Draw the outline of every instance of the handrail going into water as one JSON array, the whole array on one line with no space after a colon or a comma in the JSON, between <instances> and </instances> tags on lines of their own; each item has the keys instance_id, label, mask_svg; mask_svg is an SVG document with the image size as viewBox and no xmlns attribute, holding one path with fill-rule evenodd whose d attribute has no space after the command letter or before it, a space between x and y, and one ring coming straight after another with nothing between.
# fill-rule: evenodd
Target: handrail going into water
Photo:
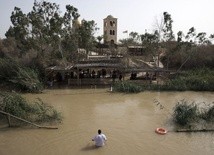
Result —
<instances>
[{"instance_id":1,"label":"handrail going into water","mask_svg":"<svg viewBox=\"0 0 214 155\"><path fill-rule=\"evenodd\" d=\"M41 126L26 120L19 117L13 115L9 113L5 112L1 110L0 109L0 113L1 113L7 116L8 120L8 123L10 127L11 125L10 120L10 116L14 118L24 122L30 124L39 128L54 129L58 129L58 127L48 126Z\"/></svg>"}]
</instances>

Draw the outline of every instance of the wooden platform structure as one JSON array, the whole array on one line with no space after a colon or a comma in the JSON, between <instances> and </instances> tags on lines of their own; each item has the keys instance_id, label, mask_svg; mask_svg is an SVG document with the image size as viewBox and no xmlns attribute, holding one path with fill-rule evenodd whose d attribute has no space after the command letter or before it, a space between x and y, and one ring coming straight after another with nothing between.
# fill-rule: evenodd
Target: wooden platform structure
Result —
<instances>
[{"instance_id":1,"label":"wooden platform structure","mask_svg":"<svg viewBox=\"0 0 214 155\"><path fill-rule=\"evenodd\" d=\"M122 60L118 58L119 59L109 59L95 60L91 60L79 61L77 64L64 66L53 66L46 69L46 73L47 81L48 85L52 86L54 82L54 84L63 84L68 86L99 85L111 85L114 81L119 79L119 76L122 76L124 81L124 79L135 80L156 80L157 75L167 76L174 71L158 67L151 67L147 65L136 67L128 67L120 61ZM141 76L137 77L137 74Z\"/></svg>"},{"instance_id":2,"label":"wooden platform structure","mask_svg":"<svg viewBox=\"0 0 214 155\"><path fill-rule=\"evenodd\" d=\"M46 68L46 72L47 84L48 82L51 86L51 82L55 83L59 83L63 84L80 86L83 85L107 85L112 83L112 76L114 73L116 77L117 77L125 71L124 64L123 66L119 59L110 59L106 60L94 60L80 61L76 64L67 66L52 66L48 68Z\"/></svg>"}]
</instances>

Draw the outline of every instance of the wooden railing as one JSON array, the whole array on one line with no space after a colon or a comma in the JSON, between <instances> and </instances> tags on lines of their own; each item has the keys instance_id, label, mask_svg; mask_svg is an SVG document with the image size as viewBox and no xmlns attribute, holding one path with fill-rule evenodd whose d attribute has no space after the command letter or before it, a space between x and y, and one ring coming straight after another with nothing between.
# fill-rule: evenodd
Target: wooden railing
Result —
<instances>
[{"instance_id":1,"label":"wooden railing","mask_svg":"<svg viewBox=\"0 0 214 155\"><path fill-rule=\"evenodd\" d=\"M58 127L48 126L41 126L26 120L19 117L15 116L11 114L0 110L0 113L6 115L7 117L8 123L10 128L12 126L11 123L11 117L15 118L16 119L29 124L39 128L54 129L58 129Z\"/></svg>"}]
</instances>

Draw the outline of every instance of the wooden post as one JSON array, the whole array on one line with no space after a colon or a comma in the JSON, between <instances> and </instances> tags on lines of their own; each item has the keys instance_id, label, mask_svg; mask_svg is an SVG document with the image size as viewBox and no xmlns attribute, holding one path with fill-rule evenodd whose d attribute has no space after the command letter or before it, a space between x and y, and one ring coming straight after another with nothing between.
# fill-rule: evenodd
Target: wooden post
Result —
<instances>
[{"instance_id":1,"label":"wooden post","mask_svg":"<svg viewBox=\"0 0 214 155\"><path fill-rule=\"evenodd\" d=\"M177 132L214 132L214 129L179 129L177 130L175 131Z\"/></svg>"},{"instance_id":2,"label":"wooden post","mask_svg":"<svg viewBox=\"0 0 214 155\"><path fill-rule=\"evenodd\" d=\"M8 113L6 116L7 118L9 127L11 127L11 122L10 115Z\"/></svg>"},{"instance_id":3,"label":"wooden post","mask_svg":"<svg viewBox=\"0 0 214 155\"><path fill-rule=\"evenodd\" d=\"M77 68L77 69L77 85L80 86L80 80L79 73L80 75L79 68Z\"/></svg>"}]
</instances>

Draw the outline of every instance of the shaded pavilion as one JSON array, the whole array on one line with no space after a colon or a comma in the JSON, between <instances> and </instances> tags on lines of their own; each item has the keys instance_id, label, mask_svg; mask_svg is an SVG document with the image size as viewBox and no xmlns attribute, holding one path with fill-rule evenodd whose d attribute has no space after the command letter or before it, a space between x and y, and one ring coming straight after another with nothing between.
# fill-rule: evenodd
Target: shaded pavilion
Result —
<instances>
[{"instance_id":1,"label":"shaded pavilion","mask_svg":"<svg viewBox=\"0 0 214 155\"><path fill-rule=\"evenodd\" d=\"M77 63L73 65L59 66L53 66L46 68L46 79L47 83L53 82L54 83L58 83L70 85L75 85L79 86L84 85L102 85L111 84L113 80L113 78L118 78L120 74L123 74L125 70L124 65L122 65L121 61L117 59L113 60L111 59L107 59L109 60L90 60L80 61Z\"/></svg>"}]
</instances>

